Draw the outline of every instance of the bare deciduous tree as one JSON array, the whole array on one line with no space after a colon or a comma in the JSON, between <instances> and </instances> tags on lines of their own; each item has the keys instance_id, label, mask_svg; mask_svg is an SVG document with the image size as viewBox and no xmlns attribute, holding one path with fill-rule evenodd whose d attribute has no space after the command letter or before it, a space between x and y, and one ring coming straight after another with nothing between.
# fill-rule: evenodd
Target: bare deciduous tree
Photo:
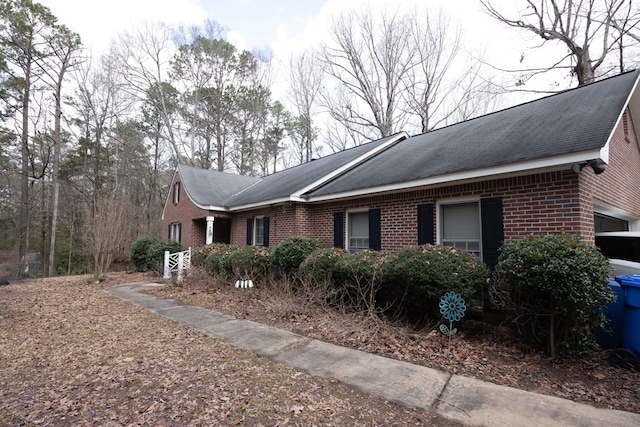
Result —
<instances>
[{"instance_id":1,"label":"bare deciduous tree","mask_svg":"<svg viewBox=\"0 0 640 427\"><path fill-rule=\"evenodd\" d=\"M294 142L300 164L312 160L313 142L317 137L317 132L314 127L314 114L322 82L322 71L316 54L312 52L304 52L298 56L290 58L289 67L290 71L289 80L289 98L295 109L295 125L291 136Z\"/></svg>"},{"instance_id":2,"label":"bare deciduous tree","mask_svg":"<svg viewBox=\"0 0 640 427\"><path fill-rule=\"evenodd\" d=\"M480 0L489 15L511 27L522 29L532 33L543 39L543 45L549 42L557 42L565 46L568 51L563 57L555 58L551 66L530 71L518 81L520 85L539 73L545 72L552 68L569 68L572 75L576 76L579 86L594 81L598 75L605 75L610 71L618 68L614 63L607 69L600 72L599 68L608 64L620 43L630 30L638 25L638 17L633 12L632 0L523 0L518 3L523 6L515 17L504 14L489 0Z\"/></svg>"},{"instance_id":3,"label":"bare deciduous tree","mask_svg":"<svg viewBox=\"0 0 640 427\"><path fill-rule=\"evenodd\" d=\"M333 20L330 30L332 43L323 45L320 55L327 73L333 78L337 85L346 89L349 93L348 99L341 97L336 98L333 93L326 91L322 94L323 100L332 118L360 135L365 139L388 136L402 129L407 121L407 114L398 108L402 88L401 84L413 62L408 51L409 33L406 16L396 12L382 11L379 17L374 17L371 11L363 9L359 12L344 13Z\"/></svg>"}]
</instances>

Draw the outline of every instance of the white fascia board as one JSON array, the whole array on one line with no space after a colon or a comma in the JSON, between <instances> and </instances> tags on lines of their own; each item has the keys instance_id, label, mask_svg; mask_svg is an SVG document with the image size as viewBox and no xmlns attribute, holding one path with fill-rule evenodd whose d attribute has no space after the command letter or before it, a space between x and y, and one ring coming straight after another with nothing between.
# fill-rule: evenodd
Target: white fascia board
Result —
<instances>
[{"instance_id":1,"label":"white fascia board","mask_svg":"<svg viewBox=\"0 0 640 427\"><path fill-rule=\"evenodd\" d=\"M225 208L227 211L234 212L249 210L268 207L272 205L281 204L292 201L307 202L307 200L298 198L288 197L284 197L282 198L262 201L245 205L235 206L229 208Z\"/></svg>"},{"instance_id":2,"label":"white fascia board","mask_svg":"<svg viewBox=\"0 0 640 427\"><path fill-rule=\"evenodd\" d=\"M405 182L349 191L333 194L306 198L309 203L365 196L378 193L396 193L424 187L440 186L455 183L493 179L509 176L519 176L527 174L555 171L565 169L569 165L599 158L601 149L561 156L493 167L443 175Z\"/></svg>"},{"instance_id":3,"label":"white fascia board","mask_svg":"<svg viewBox=\"0 0 640 427\"><path fill-rule=\"evenodd\" d=\"M396 136L385 143L369 151L341 167L335 170L310 184L295 192L291 196L291 200L298 199L303 200L302 195L320 187L330 181L350 170L391 146L405 139L409 138L409 135L404 131L397 134Z\"/></svg>"},{"instance_id":4,"label":"white fascia board","mask_svg":"<svg viewBox=\"0 0 640 427\"><path fill-rule=\"evenodd\" d=\"M632 122L637 123L634 119L636 114L640 113L640 94L637 93L638 84L640 77L639 76L634 83L633 87L629 94L624 106L620 112L615 124L608 138L606 143L602 148L600 154L600 159L607 164L609 163L609 149L610 143L615 133L615 131L620 123L628 106L630 110Z\"/></svg>"},{"instance_id":5,"label":"white fascia board","mask_svg":"<svg viewBox=\"0 0 640 427\"><path fill-rule=\"evenodd\" d=\"M175 171L174 169L174 174L172 178L168 193L163 206L163 212L162 210L161 220L164 220L165 212L167 206L172 193L173 187L175 183L175 179L178 172L178 167L176 167Z\"/></svg>"}]
</instances>

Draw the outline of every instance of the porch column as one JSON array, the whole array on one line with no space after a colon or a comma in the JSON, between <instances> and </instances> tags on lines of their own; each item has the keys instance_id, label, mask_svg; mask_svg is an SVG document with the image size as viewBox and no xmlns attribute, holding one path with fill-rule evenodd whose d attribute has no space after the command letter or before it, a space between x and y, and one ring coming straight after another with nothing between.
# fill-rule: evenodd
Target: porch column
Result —
<instances>
[{"instance_id":1,"label":"porch column","mask_svg":"<svg viewBox=\"0 0 640 427\"><path fill-rule=\"evenodd\" d=\"M206 219L207 224L206 229L206 244L209 245L213 243L214 225L214 217L212 216L207 216Z\"/></svg>"}]
</instances>

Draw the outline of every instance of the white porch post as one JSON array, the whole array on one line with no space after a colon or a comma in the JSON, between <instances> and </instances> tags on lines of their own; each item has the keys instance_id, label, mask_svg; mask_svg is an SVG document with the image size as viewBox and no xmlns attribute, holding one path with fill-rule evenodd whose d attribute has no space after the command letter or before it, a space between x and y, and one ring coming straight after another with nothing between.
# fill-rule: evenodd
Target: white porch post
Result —
<instances>
[{"instance_id":1,"label":"white porch post","mask_svg":"<svg viewBox=\"0 0 640 427\"><path fill-rule=\"evenodd\" d=\"M213 243L214 225L214 217L212 216L207 216L206 219L207 224L206 229L206 244L209 245Z\"/></svg>"}]
</instances>

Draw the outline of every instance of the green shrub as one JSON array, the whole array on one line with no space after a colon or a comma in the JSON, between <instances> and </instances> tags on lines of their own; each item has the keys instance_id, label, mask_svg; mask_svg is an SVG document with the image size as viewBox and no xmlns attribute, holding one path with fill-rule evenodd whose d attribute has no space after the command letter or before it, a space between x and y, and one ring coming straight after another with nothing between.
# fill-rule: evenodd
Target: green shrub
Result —
<instances>
[{"instance_id":1,"label":"green shrub","mask_svg":"<svg viewBox=\"0 0 640 427\"><path fill-rule=\"evenodd\" d=\"M483 288L487 282L489 273L485 264L472 254L450 247L426 244L428 245L405 247L390 257L383 266L384 280L384 286L380 296L381 302L395 305L403 312L411 318L421 319L425 316L434 320L440 318L439 307L439 301L446 292L453 291L461 295L468 305L472 299L481 299Z\"/></svg>"},{"instance_id":2,"label":"green shrub","mask_svg":"<svg viewBox=\"0 0 640 427\"><path fill-rule=\"evenodd\" d=\"M272 264L276 273L288 275L297 273L302 262L314 251L322 247L322 245L319 240L314 238L301 236L290 236L285 239L273 249L272 256Z\"/></svg>"},{"instance_id":3,"label":"green shrub","mask_svg":"<svg viewBox=\"0 0 640 427\"><path fill-rule=\"evenodd\" d=\"M239 249L239 247L234 245L216 244L207 247L205 260L204 261L204 268L210 273L224 281L233 274L229 260L229 258L232 253Z\"/></svg>"},{"instance_id":4,"label":"green shrub","mask_svg":"<svg viewBox=\"0 0 640 427\"><path fill-rule=\"evenodd\" d=\"M343 281L342 272L340 264L342 258L346 256L346 252L342 249L334 248L321 248L314 251L300 264L299 269L300 276L303 280L308 281L314 284L329 283L335 285Z\"/></svg>"},{"instance_id":5,"label":"green shrub","mask_svg":"<svg viewBox=\"0 0 640 427\"><path fill-rule=\"evenodd\" d=\"M524 340L533 345L544 346L553 358L558 353L578 353L587 351L596 345L592 332L594 327L604 321L601 308L614 297L608 287L610 268L608 261L596 248L566 235L528 236L530 237L505 243L496 266L496 279L492 287L492 300L513 315L516 324Z\"/></svg>"},{"instance_id":6,"label":"green shrub","mask_svg":"<svg viewBox=\"0 0 640 427\"><path fill-rule=\"evenodd\" d=\"M264 281L268 274L270 267L270 249L262 246L244 246L235 249L228 253L226 261L230 271L235 279L244 278L249 278L254 281Z\"/></svg>"},{"instance_id":7,"label":"green shrub","mask_svg":"<svg viewBox=\"0 0 640 427\"><path fill-rule=\"evenodd\" d=\"M167 251L173 253L181 251L181 245L174 241L165 242L155 237L143 237L134 242L130 249L130 257L137 271L146 271L148 270L161 271L164 260L164 252Z\"/></svg>"},{"instance_id":8,"label":"green shrub","mask_svg":"<svg viewBox=\"0 0 640 427\"><path fill-rule=\"evenodd\" d=\"M377 313L376 298L383 282L383 266L389 255L389 253L369 250L346 254L340 261L340 269L344 278L343 287L343 293L345 300L350 307L366 312L370 315Z\"/></svg>"}]
</instances>

